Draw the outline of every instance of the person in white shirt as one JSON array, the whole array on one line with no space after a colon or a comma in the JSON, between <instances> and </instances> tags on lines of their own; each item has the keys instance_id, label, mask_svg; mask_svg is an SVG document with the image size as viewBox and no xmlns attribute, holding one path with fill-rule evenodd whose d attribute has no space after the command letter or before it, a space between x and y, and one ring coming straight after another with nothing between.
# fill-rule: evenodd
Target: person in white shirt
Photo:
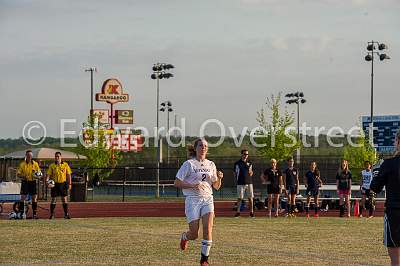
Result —
<instances>
[{"instance_id":1,"label":"person in white shirt","mask_svg":"<svg viewBox=\"0 0 400 266\"><path fill-rule=\"evenodd\" d=\"M217 171L214 162L206 159L208 148L208 144L206 140L202 139L196 139L194 146L189 148L191 158L183 163L177 174L174 184L177 188L181 188L185 198L185 212L189 228L187 232L182 233L180 246L183 251L187 249L189 240L193 240L198 239L200 219L202 220L203 230L203 235L200 265L208 265L208 258L212 243L212 232L214 216L213 188L217 190L221 187L221 183L223 176L222 171Z\"/></svg>"},{"instance_id":2,"label":"person in white shirt","mask_svg":"<svg viewBox=\"0 0 400 266\"><path fill-rule=\"evenodd\" d=\"M359 217L362 217L363 210L366 209L366 198L368 198L369 216L369 218L373 217L374 210L375 208L374 203L375 199L375 194L374 192L370 190L370 186L373 176L373 172L371 168L372 166L370 162L369 161L365 161L365 169L361 172L362 178L360 188L362 196L360 208Z\"/></svg>"}]
</instances>

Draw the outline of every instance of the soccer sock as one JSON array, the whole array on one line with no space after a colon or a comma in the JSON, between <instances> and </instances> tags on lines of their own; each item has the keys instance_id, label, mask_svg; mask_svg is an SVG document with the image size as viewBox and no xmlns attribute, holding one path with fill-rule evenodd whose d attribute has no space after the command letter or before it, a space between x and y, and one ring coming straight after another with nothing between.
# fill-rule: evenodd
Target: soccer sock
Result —
<instances>
[{"instance_id":1,"label":"soccer sock","mask_svg":"<svg viewBox=\"0 0 400 266\"><path fill-rule=\"evenodd\" d=\"M344 213L345 209L344 211L345 206L344 205L340 205L340 216L343 216L344 214Z\"/></svg>"},{"instance_id":2,"label":"soccer sock","mask_svg":"<svg viewBox=\"0 0 400 266\"><path fill-rule=\"evenodd\" d=\"M293 213L292 212L291 204L288 204L287 209L287 213L289 214Z\"/></svg>"},{"instance_id":3,"label":"soccer sock","mask_svg":"<svg viewBox=\"0 0 400 266\"><path fill-rule=\"evenodd\" d=\"M240 212L242 201L240 201L242 200L238 201L237 208L237 213L241 213Z\"/></svg>"},{"instance_id":4,"label":"soccer sock","mask_svg":"<svg viewBox=\"0 0 400 266\"><path fill-rule=\"evenodd\" d=\"M315 214L318 214L319 206L317 205L316 204L314 208Z\"/></svg>"},{"instance_id":5,"label":"soccer sock","mask_svg":"<svg viewBox=\"0 0 400 266\"><path fill-rule=\"evenodd\" d=\"M68 213L68 204L66 203L61 204L63 205L64 214L67 215Z\"/></svg>"},{"instance_id":6,"label":"soccer sock","mask_svg":"<svg viewBox=\"0 0 400 266\"><path fill-rule=\"evenodd\" d=\"M24 213L24 209L25 203L24 201L20 201L19 204L19 211L22 215Z\"/></svg>"},{"instance_id":7,"label":"soccer sock","mask_svg":"<svg viewBox=\"0 0 400 266\"><path fill-rule=\"evenodd\" d=\"M52 216L54 213L55 207L56 209L56 204L55 203L51 203L50 206L50 211Z\"/></svg>"},{"instance_id":8,"label":"soccer sock","mask_svg":"<svg viewBox=\"0 0 400 266\"><path fill-rule=\"evenodd\" d=\"M305 209L307 215L309 212L309 206L305 206Z\"/></svg>"},{"instance_id":9,"label":"soccer sock","mask_svg":"<svg viewBox=\"0 0 400 266\"><path fill-rule=\"evenodd\" d=\"M210 251L212 245L212 241L210 240L202 240L202 246L201 251L202 261L207 261Z\"/></svg>"},{"instance_id":10,"label":"soccer sock","mask_svg":"<svg viewBox=\"0 0 400 266\"><path fill-rule=\"evenodd\" d=\"M369 209L369 216L373 216L374 212L374 207L371 203L371 205Z\"/></svg>"},{"instance_id":11,"label":"soccer sock","mask_svg":"<svg viewBox=\"0 0 400 266\"><path fill-rule=\"evenodd\" d=\"M37 202L32 202L32 207L33 215L36 215L37 213Z\"/></svg>"}]
</instances>

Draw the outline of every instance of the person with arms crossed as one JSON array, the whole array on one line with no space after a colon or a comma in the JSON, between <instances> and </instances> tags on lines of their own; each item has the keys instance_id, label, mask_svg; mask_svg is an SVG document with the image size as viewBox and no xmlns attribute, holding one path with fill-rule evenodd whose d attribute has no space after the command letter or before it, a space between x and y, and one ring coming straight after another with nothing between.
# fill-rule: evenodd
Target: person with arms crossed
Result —
<instances>
[{"instance_id":1,"label":"person with arms crossed","mask_svg":"<svg viewBox=\"0 0 400 266\"><path fill-rule=\"evenodd\" d=\"M318 210L319 212L319 190L322 185L322 181L320 177L320 172L317 167L316 161L312 161L310 165L310 170L306 172L304 180L305 185L306 189L306 196L307 196L305 209L306 213L306 217L308 218L310 217L309 213L309 209L311 197L313 197L314 201L314 217L319 217Z\"/></svg>"},{"instance_id":2,"label":"person with arms crossed","mask_svg":"<svg viewBox=\"0 0 400 266\"><path fill-rule=\"evenodd\" d=\"M351 191L352 181L352 174L349 169L348 161L346 160L342 160L338 171L336 177L337 192L339 197L340 217L344 217L345 206L343 201L345 200L346 202L347 213L347 217L350 217L350 211L351 213L350 204Z\"/></svg>"},{"instance_id":3,"label":"person with arms crossed","mask_svg":"<svg viewBox=\"0 0 400 266\"><path fill-rule=\"evenodd\" d=\"M370 189L376 193L380 193L385 186L386 192L385 210L384 221L384 244L387 248L391 261L392 266L400 266L400 130L398 130L396 135L395 144L396 149L394 157L386 160L381 165L378 174L371 180Z\"/></svg>"},{"instance_id":4,"label":"person with arms crossed","mask_svg":"<svg viewBox=\"0 0 400 266\"><path fill-rule=\"evenodd\" d=\"M59 195L62 200L62 204L64 212L64 219L71 219L70 215L68 211L68 203L67 199L68 197L68 193L71 189L72 184L71 181L71 174L72 172L67 162L62 161L62 157L60 152L55 152L55 162L50 165L47 172L47 178L54 181L55 183L54 187L51 188L51 198L50 211L51 213L49 219L55 219L54 212L56 205L56 199Z\"/></svg>"},{"instance_id":5,"label":"person with arms crossed","mask_svg":"<svg viewBox=\"0 0 400 266\"><path fill-rule=\"evenodd\" d=\"M189 149L190 159L185 161L177 173L174 184L177 188L181 188L185 198L185 212L189 228L186 232L182 233L181 238L180 246L182 250L186 250L188 246L188 241L198 239L200 220L202 220L203 234L200 265L204 266L209 265L208 259L212 243L212 234L214 215L213 188L219 190L221 186L223 175L222 171L217 171L214 163L206 158L208 150L208 142L204 139L197 139L192 147Z\"/></svg>"},{"instance_id":6,"label":"person with arms crossed","mask_svg":"<svg viewBox=\"0 0 400 266\"><path fill-rule=\"evenodd\" d=\"M37 212L37 184L36 180L42 176L42 173L39 166L37 162L32 159L33 155L31 150L27 150L26 152L24 161L20 163L17 171L17 175L21 180L21 199L19 203L19 214L21 218L26 219L26 203L25 201L29 194L32 198L32 208L33 214L32 219L38 219Z\"/></svg>"},{"instance_id":7,"label":"person with arms crossed","mask_svg":"<svg viewBox=\"0 0 400 266\"><path fill-rule=\"evenodd\" d=\"M288 159L288 168L285 170L284 175L283 181L285 189L287 200L287 215L290 217L294 217L295 215L296 200L296 196L299 192L299 174L298 169L294 167L294 160L292 157Z\"/></svg>"},{"instance_id":8,"label":"person with arms crossed","mask_svg":"<svg viewBox=\"0 0 400 266\"><path fill-rule=\"evenodd\" d=\"M279 198L283 188L283 180L281 171L277 167L277 162L275 159L271 159L271 167L265 170L263 174L261 176L261 180L263 184L267 184L268 202L268 217L271 218L272 212L272 203L274 203L275 209L275 217L278 217L279 209Z\"/></svg>"},{"instance_id":9,"label":"person with arms crossed","mask_svg":"<svg viewBox=\"0 0 400 266\"><path fill-rule=\"evenodd\" d=\"M247 192L249 203L250 213L250 217L255 217L254 212L253 200L254 196L252 178L253 174L252 163L248 160L249 152L246 148L241 151L242 158L234 163L234 176L236 177L237 187L237 193L238 197L237 204L237 211L234 217L240 217L240 212L241 204L244 198L245 193Z\"/></svg>"}]
</instances>

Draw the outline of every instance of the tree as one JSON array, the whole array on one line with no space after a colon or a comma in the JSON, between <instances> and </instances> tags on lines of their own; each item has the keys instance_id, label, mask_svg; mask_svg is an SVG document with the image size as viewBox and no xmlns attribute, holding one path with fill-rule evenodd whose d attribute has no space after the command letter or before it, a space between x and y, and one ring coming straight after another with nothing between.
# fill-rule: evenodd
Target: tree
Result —
<instances>
[{"instance_id":1,"label":"tree","mask_svg":"<svg viewBox=\"0 0 400 266\"><path fill-rule=\"evenodd\" d=\"M360 135L355 138L355 145L346 145L344 149L344 159L348 161L351 168L359 172L364 168L364 162L369 160L373 166L377 161L377 154L375 148L371 144L364 134L363 130L360 130Z\"/></svg>"},{"instance_id":2,"label":"tree","mask_svg":"<svg viewBox=\"0 0 400 266\"><path fill-rule=\"evenodd\" d=\"M281 92L277 96L271 95L271 97L267 98L266 105L267 109L271 112L271 121L267 121L267 116L264 108L257 112L257 122L259 123L260 129L255 132L255 141L257 145L257 151L263 156L268 159L273 158L279 161L285 160L293 155L296 149L300 147L300 142L298 142L296 137L297 135L296 130L290 128L294 121L294 114L288 112L286 106L282 111L281 102Z\"/></svg>"},{"instance_id":3,"label":"tree","mask_svg":"<svg viewBox=\"0 0 400 266\"><path fill-rule=\"evenodd\" d=\"M88 158L84 163L84 167L88 169L89 176L93 177L98 176L100 181L109 177L112 173L114 169L113 169L118 163L122 157L119 151L114 150L107 146L107 134L111 132L104 127L106 126L99 124L96 114L90 115L87 122L83 124L83 134L85 135L84 139L85 143L84 144L80 143L78 147L78 152L84 155ZM105 168L103 169L92 169L94 168Z\"/></svg>"}]
</instances>

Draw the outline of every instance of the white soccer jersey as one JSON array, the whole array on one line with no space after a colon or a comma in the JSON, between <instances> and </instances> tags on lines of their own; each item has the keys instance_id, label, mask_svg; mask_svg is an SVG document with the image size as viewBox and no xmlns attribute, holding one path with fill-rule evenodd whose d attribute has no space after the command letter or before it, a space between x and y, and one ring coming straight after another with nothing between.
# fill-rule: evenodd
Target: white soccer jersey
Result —
<instances>
[{"instance_id":1,"label":"white soccer jersey","mask_svg":"<svg viewBox=\"0 0 400 266\"><path fill-rule=\"evenodd\" d=\"M362 188L366 189L370 189L370 185L373 177L373 173L372 171L368 171L364 170L361 172L362 176Z\"/></svg>"},{"instance_id":2,"label":"white soccer jersey","mask_svg":"<svg viewBox=\"0 0 400 266\"><path fill-rule=\"evenodd\" d=\"M194 189L182 189L182 191L185 196L193 196L202 197L211 196L213 192L212 191L212 183L217 180L216 168L215 163L211 161L206 159L203 161L198 161L196 158L185 161L177 173L176 178L182 181L184 181L190 184L198 184L202 182L206 184L206 188L202 190Z\"/></svg>"}]
</instances>

